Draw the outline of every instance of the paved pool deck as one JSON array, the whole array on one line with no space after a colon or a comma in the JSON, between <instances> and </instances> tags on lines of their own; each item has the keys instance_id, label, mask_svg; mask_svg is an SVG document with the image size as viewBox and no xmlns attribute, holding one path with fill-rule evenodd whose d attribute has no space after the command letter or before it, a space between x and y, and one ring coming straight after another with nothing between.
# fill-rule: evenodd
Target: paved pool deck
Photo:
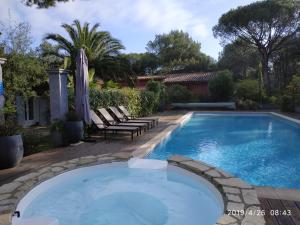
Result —
<instances>
[{"instance_id":1,"label":"paved pool deck","mask_svg":"<svg viewBox=\"0 0 300 225\"><path fill-rule=\"evenodd\" d=\"M187 111L169 111L167 112L159 113L154 116L159 117L159 125L144 133L140 136L136 137L131 142L130 135L124 135L120 134L116 135L111 135L108 140L104 140L103 136L99 134L92 135L96 142L87 142L76 145L65 147L52 149L25 157L17 167L10 169L0 170L0 186L6 184L19 177L52 164L85 156L89 156L120 152L134 152L138 148L150 140L165 129L173 125L175 121L184 115Z\"/></svg>"}]
</instances>

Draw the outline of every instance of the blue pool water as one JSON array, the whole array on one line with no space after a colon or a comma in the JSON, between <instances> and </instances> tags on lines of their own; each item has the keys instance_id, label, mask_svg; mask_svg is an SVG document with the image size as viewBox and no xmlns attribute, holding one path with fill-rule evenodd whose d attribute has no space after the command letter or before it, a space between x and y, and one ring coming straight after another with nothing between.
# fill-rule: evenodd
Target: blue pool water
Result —
<instances>
[{"instance_id":1,"label":"blue pool water","mask_svg":"<svg viewBox=\"0 0 300 225\"><path fill-rule=\"evenodd\" d=\"M205 180L176 167L170 167L163 169L130 168L126 163L111 163L113 164L100 165L79 169L62 174L39 185L30 192L22 199L17 208L21 213L21 218L14 218L13 224L24 221L37 218L49 218L57 220L60 225L166 225L183 224L196 225L200 224L207 225L215 224L217 220L223 213L223 203L221 195ZM33 224L29 222L25 224Z\"/></svg>"},{"instance_id":2,"label":"blue pool water","mask_svg":"<svg viewBox=\"0 0 300 225\"><path fill-rule=\"evenodd\" d=\"M190 120L181 127L174 131L168 139L156 147L147 157L155 159L166 159L171 155L177 154L186 156L197 160L201 160L212 165L220 168L252 184L262 186L268 186L284 188L300 188L300 127L298 124L276 116L264 114L242 115L244 114L208 114L194 113Z\"/></svg>"}]
</instances>

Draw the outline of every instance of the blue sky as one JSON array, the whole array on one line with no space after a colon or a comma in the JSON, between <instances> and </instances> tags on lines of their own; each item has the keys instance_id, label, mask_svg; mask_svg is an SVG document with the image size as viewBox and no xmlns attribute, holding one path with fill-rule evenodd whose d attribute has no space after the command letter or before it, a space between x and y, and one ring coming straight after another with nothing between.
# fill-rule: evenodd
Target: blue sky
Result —
<instances>
[{"instance_id":1,"label":"blue sky","mask_svg":"<svg viewBox=\"0 0 300 225\"><path fill-rule=\"evenodd\" d=\"M218 55L222 48L219 44L219 40L214 38L212 32L212 28L217 22L219 17L224 13L231 9L241 5L245 5L255 1L253 0L76 0L66 3L58 3L56 8L44 9L37 9L34 7L26 7L20 2L23 0L1 0L0 15L0 23L8 23L9 14L14 21L25 21L30 23L34 40L34 44L38 44L47 33L52 32L64 34L63 29L59 26L63 23L71 23L74 19L78 19L83 22L86 21L92 24L97 22L101 24L101 29L109 31L114 37L120 39L126 48L125 52L146 52L145 46L149 40L153 40L156 34L166 33L173 29L180 29L189 33L193 38L201 43L201 50L205 53L217 59Z\"/></svg>"}]
</instances>

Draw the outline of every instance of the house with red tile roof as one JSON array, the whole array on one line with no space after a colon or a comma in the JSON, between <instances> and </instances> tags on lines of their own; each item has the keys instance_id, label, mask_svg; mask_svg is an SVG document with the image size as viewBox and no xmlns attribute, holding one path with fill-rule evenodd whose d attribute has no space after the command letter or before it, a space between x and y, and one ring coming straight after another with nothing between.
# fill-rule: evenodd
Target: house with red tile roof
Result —
<instances>
[{"instance_id":1,"label":"house with red tile roof","mask_svg":"<svg viewBox=\"0 0 300 225\"><path fill-rule=\"evenodd\" d=\"M192 73L183 73L160 75L150 76L152 75L144 76L138 76L135 83L135 87L139 89L145 89L146 85L149 80L155 80L163 83L167 86L170 86L178 84L184 86L188 89L193 93L193 95L200 97L208 97L209 95L208 82L216 76L216 72L194 72ZM120 82L121 86L128 86L126 82Z\"/></svg>"}]
</instances>

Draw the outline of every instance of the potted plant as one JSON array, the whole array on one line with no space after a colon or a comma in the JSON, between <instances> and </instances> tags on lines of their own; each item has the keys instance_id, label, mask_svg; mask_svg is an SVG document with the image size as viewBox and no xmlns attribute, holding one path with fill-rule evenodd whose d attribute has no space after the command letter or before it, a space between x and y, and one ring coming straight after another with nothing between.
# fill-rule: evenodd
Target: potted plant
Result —
<instances>
[{"instance_id":1,"label":"potted plant","mask_svg":"<svg viewBox=\"0 0 300 225\"><path fill-rule=\"evenodd\" d=\"M0 124L0 147L1 145L0 154L0 167L1 169L10 168L16 166L22 160L24 151L23 146L22 136L19 134L19 130L15 123L12 121L5 121L4 123Z\"/></svg>"},{"instance_id":2,"label":"potted plant","mask_svg":"<svg viewBox=\"0 0 300 225\"><path fill-rule=\"evenodd\" d=\"M75 111L70 111L67 115L66 117L67 121L66 120L64 128L65 130L65 134L67 139L69 143L76 143L83 139L84 131L84 126L83 122L77 115Z\"/></svg>"},{"instance_id":3,"label":"potted plant","mask_svg":"<svg viewBox=\"0 0 300 225\"><path fill-rule=\"evenodd\" d=\"M51 130L50 128L52 141L54 147L57 147L65 145L66 143L64 136L64 122L60 120L54 120L51 126Z\"/></svg>"}]
</instances>

